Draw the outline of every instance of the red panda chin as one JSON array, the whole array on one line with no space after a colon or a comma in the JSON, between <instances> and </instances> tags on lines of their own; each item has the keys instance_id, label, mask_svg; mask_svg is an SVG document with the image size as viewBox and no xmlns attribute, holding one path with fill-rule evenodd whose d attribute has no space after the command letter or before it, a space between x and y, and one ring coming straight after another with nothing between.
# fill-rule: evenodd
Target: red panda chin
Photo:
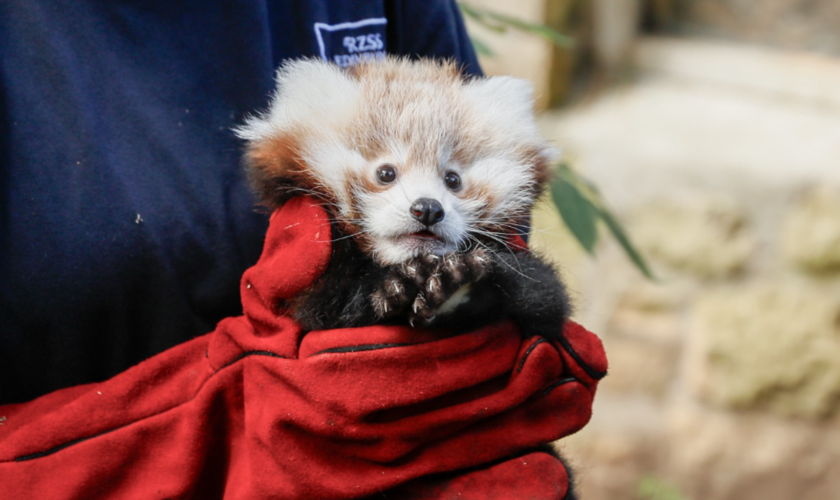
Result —
<instances>
[{"instance_id":1,"label":"red panda chin","mask_svg":"<svg viewBox=\"0 0 840 500\"><path fill-rule=\"evenodd\" d=\"M399 246L404 248L413 257L429 254L442 255L448 251L453 251L445 240L429 231L422 231L422 232L406 234L398 238L397 242Z\"/></svg>"},{"instance_id":2,"label":"red panda chin","mask_svg":"<svg viewBox=\"0 0 840 500\"><path fill-rule=\"evenodd\" d=\"M406 247L411 251L413 257L417 257L423 255L436 255L441 256L452 251L451 245L447 245L445 240L429 231L423 231L421 232L408 234L400 238L400 243Z\"/></svg>"},{"instance_id":3,"label":"red panda chin","mask_svg":"<svg viewBox=\"0 0 840 500\"><path fill-rule=\"evenodd\" d=\"M408 234L407 237L417 238L422 239L428 239L437 240L442 242L443 240L441 237L428 230L421 231Z\"/></svg>"},{"instance_id":4,"label":"red panda chin","mask_svg":"<svg viewBox=\"0 0 840 500\"><path fill-rule=\"evenodd\" d=\"M433 255L442 256L457 250L457 245L429 231L414 232L376 241L373 245L373 258L382 265L392 265L404 263L414 258L424 255Z\"/></svg>"}]
</instances>

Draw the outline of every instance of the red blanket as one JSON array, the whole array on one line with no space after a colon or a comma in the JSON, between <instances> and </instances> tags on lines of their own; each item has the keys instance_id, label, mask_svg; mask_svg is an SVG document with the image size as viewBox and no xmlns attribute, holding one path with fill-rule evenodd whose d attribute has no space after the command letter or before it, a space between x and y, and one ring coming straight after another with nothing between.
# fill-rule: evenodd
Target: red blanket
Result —
<instances>
[{"instance_id":1,"label":"red blanket","mask_svg":"<svg viewBox=\"0 0 840 500\"><path fill-rule=\"evenodd\" d=\"M511 323L494 324L467 334L447 336L436 331L385 326L308 332L305 337L294 321L273 311L274 305L302 290L323 271L331 254L329 225L325 211L310 199L300 196L273 215L261 261L243 275L241 293L245 315L223 320L213 332L171 349L107 381L65 389L24 404L0 407L0 497L7 499L265 499L358 499L387 491L385 498L523 498L560 499L566 494L567 474L561 463L549 454L528 450L579 430L588 421L597 381L606 372L606 359L599 339L575 323L565 324L565 339L555 344L540 338L523 339Z\"/></svg>"}]
</instances>

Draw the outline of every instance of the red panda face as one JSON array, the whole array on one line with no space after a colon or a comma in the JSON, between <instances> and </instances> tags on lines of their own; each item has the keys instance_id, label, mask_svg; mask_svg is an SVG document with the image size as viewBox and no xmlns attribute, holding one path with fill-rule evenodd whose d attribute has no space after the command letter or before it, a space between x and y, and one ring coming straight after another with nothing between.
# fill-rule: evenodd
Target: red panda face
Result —
<instances>
[{"instance_id":1,"label":"red panda face","mask_svg":"<svg viewBox=\"0 0 840 500\"><path fill-rule=\"evenodd\" d=\"M492 240L502 240L530 210L547 179L549 163L556 152L537 134L533 119L530 85L522 81L504 77L464 80L453 63L389 59L359 66L348 72L324 62L311 60L289 62L278 71L278 90L268 111L247 121L236 133L248 142L247 159L252 179L264 202L275 206L296 193L310 193L326 203L340 229L381 264L395 264L424 253L444 254Z\"/></svg>"}]
</instances>

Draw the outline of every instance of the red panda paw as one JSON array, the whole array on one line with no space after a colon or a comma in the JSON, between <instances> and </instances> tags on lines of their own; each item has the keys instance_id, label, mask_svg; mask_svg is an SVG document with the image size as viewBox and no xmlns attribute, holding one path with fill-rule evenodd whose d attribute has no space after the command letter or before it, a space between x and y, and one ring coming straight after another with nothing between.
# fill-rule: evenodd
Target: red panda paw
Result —
<instances>
[{"instance_id":1,"label":"red panda paw","mask_svg":"<svg viewBox=\"0 0 840 500\"><path fill-rule=\"evenodd\" d=\"M370 297L372 305L376 314L380 318L391 318L399 316L405 316L407 313L412 301L417 293L416 277L406 275L406 265L394 267L380 286Z\"/></svg>"},{"instance_id":2,"label":"red panda paw","mask_svg":"<svg viewBox=\"0 0 840 500\"><path fill-rule=\"evenodd\" d=\"M434 258L432 266L425 281L421 284L420 291L424 296L425 306L435 311L452 298L455 293L466 285L476 282L486 276L490 269L491 261L489 254L483 249L477 249L467 252L457 252Z\"/></svg>"},{"instance_id":3,"label":"red panda paw","mask_svg":"<svg viewBox=\"0 0 840 500\"><path fill-rule=\"evenodd\" d=\"M482 279L491 271L492 263L490 252L482 248L477 248L463 254L464 261L470 273L470 282L476 282Z\"/></svg>"},{"instance_id":4,"label":"red panda paw","mask_svg":"<svg viewBox=\"0 0 840 500\"><path fill-rule=\"evenodd\" d=\"M423 293L419 292L413 301L411 309L409 313L409 323L415 327L425 327L430 325L434 320L436 316L435 310L429 306Z\"/></svg>"},{"instance_id":5,"label":"red panda paw","mask_svg":"<svg viewBox=\"0 0 840 500\"><path fill-rule=\"evenodd\" d=\"M439 314L447 314L460 302L459 295L466 295L466 286L482 279L491 269L491 255L485 250L480 248L465 252L456 252L441 256L429 254L423 255L391 268L390 272L377 291L370 296L374 310L379 318L407 317L408 321L412 326L421 327L432 325Z\"/></svg>"}]
</instances>

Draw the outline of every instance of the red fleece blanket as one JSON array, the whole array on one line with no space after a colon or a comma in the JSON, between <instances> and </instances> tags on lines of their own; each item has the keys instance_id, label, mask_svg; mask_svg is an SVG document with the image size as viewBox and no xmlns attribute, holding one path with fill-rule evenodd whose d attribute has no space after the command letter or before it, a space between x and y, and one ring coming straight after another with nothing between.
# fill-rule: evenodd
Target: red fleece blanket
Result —
<instances>
[{"instance_id":1,"label":"red fleece blanket","mask_svg":"<svg viewBox=\"0 0 840 500\"><path fill-rule=\"evenodd\" d=\"M241 291L245 315L223 320L214 332L179 345L107 381L65 389L24 404L0 406L0 499L265 499L350 499L388 493L377 498L451 498L474 499L522 498L561 499L567 491L567 473L558 459L532 448L577 431L588 421L597 381L606 372L606 359L599 339L575 323L565 325L565 339L557 344L541 338L522 339L514 325L504 322L452 337L436 331L389 326L303 332L294 321L273 311L272 306L304 289L323 271L331 255L329 223L325 211L309 198L294 199L273 215L261 261L243 275Z\"/></svg>"}]
</instances>

